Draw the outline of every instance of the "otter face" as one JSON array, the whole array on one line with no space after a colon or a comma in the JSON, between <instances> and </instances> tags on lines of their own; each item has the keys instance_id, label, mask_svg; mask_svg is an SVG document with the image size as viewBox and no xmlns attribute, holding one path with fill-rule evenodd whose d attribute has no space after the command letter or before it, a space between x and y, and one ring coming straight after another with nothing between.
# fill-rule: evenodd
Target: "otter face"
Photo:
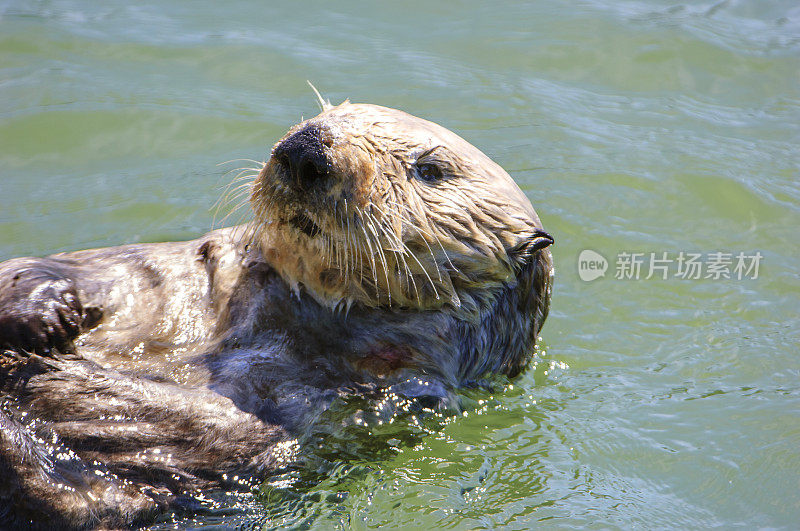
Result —
<instances>
[{"instance_id":1,"label":"otter face","mask_svg":"<svg viewBox=\"0 0 800 531\"><path fill-rule=\"evenodd\" d=\"M522 261L551 243L528 199L501 167L460 137L438 125L403 112L374 105L352 104L345 102L295 126L274 146L271 156L253 184L251 200L256 216L255 235L266 258L293 287L302 284L318 301L334 308L356 302L371 307L423 310L449 307L458 312L475 315L497 287L514 280Z\"/></svg>"}]
</instances>

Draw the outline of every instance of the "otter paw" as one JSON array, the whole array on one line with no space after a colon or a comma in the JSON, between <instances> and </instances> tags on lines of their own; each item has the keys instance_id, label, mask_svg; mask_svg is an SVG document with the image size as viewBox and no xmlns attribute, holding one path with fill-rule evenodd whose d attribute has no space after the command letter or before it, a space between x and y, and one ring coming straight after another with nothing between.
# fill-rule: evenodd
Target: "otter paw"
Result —
<instances>
[{"instance_id":1,"label":"otter paw","mask_svg":"<svg viewBox=\"0 0 800 531\"><path fill-rule=\"evenodd\" d=\"M47 271L37 271L34 267L17 272L9 279L0 279L0 347L30 351L42 354L48 353L54 348L63 351L71 351L73 347L72 340L79 334L84 314L74 282L68 279L55 277Z\"/></svg>"}]
</instances>

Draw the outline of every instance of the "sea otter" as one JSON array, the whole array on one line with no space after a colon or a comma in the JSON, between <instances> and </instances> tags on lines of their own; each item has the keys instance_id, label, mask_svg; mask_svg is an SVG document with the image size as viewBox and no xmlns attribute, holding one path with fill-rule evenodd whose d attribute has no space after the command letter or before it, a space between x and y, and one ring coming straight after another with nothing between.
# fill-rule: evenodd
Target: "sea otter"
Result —
<instances>
[{"instance_id":1,"label":"sea otter","mask_svg":"<svg viewBox=\"0 0 800 531\"><path fill-rule=\"evenodd\" d=\"M0 523L5 526L72 527L123 526L148 521L172 506L191 507L191 495L201 489L238 487L243 478L261 478L281 464L288 444L338 395L379 388L410 396L446 400L457 387L496 373L514 375L524 368L548 312L553 274L549 237L526 196L502 168L456 134L436 124L390 108L346 102L337 106L324 103L322 113L289 129L248 184L253 222L215 231L189 242L130 245L11 260L0 264Z\"/></svg>"}]
</instances>

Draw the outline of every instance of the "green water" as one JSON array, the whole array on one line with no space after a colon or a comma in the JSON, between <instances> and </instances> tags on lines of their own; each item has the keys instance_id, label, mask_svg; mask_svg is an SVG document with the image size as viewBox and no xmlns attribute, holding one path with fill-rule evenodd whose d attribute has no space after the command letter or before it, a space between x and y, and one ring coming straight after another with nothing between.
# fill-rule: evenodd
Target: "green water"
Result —
<instances>
[{"instance_id":1,"label":"green water","mask_svg":"<svg viewBox=\"0 0 800 531\"><path fill-rule=\"evenodd\" d=\"M362 431L355 446L339 439L328 440L330 465L315 481L272 481L258 498L239 499L240 513L204 517L197 523L235 525L251 522L280 527L523 529L532 527L711 528L800 527L800 235L800 8L794 0L657 1L653 0L511 3L464 1L448 3L249 3L29 1L0 4L0 259L128 242L185 239L210 229L213 205L237 164L217 164L237 158L263 159L272 144L294 122L317 113L307 78L335 103L347 98L400 108L454 129L505 167L528 195L555 239L556 284L551 315L543 331L544 345L532 368L501 390L465 394L466 416L429 419L397 418L397 436ZM758 278L687 280L673 277L632 280L614 279L619 252L762 253ZM584 248L599 252L610 261L605 277L586 283L578 277L577 257Z\"/></svg>"}]
</instances>

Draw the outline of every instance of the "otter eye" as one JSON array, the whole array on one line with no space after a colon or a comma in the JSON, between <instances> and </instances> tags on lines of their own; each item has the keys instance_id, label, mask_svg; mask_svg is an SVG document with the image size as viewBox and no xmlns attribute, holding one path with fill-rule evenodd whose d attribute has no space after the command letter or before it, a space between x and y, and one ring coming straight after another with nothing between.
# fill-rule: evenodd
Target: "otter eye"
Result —
<instances>
[{"instance_id":1,"label":"otter eye","mask_svg":"<svg viewBox=\"0 0 800 531\"><path fill-rule=\"evenodd\" d=\"M440 168L434 164L430 163L424 163L417 166L418 174L421 179L429 182L438 180L442 177L442 173Z\"/></svg>"}]
</instances>

